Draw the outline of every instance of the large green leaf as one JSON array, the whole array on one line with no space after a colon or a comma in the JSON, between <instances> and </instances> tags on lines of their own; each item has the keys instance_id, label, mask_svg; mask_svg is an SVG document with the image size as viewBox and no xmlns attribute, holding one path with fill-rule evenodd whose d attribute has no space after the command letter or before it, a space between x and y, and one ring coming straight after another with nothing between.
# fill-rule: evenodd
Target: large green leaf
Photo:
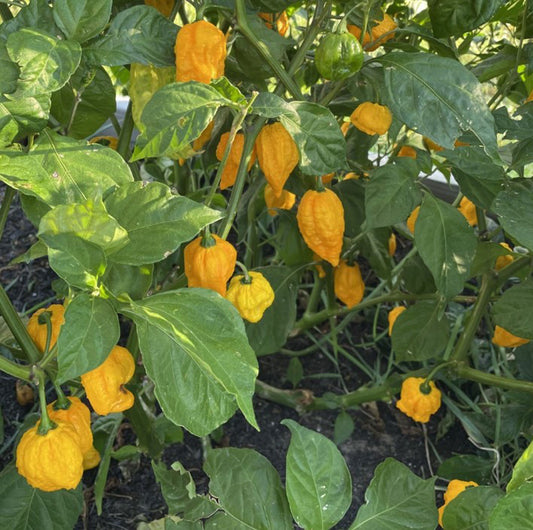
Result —
<instances>
[{"instance_id":1,"label":"large green leaf","mask_svg":"<svg viewBox=\"0 0 533 530\"><path fill-rule=\"evenodd\" d=\"M333 114L326 108L314 103L294 101L288 104L289 112L282 114L280 118L281 122L290 134L298 147L300 155L299 168L303 173L313 175L323 175L341 169L347 169L345 139Z\"/></svg>"},{"instance_id":2,"label":"large green leaf","mask_svg":"<svg viewBox=\"0 0 533 530\"><path fill-rule=\"evenodd\" d=\"M78 67L81 57L81 47L77 42L61 40L39 30L28 28L24 28L10 35L7 40L7 50L12 61L16 62L21 67L17 93L26 96L32 96L57 90L63 86Z\"/></svg>"},{"instance_id":3,"label":"large green leaf","mask_svg":"<svg viewBox=\"0 0 533 530\"><path fill-rule=\"evenodd\" d=\"M81 293L70 302L65 311L65 322L62 326L57 345L58 349L58 383L63 383L96 368L105 361L112 349L117 343L120 336L120 328L117 314L111 303L107 300Z\"/></svg>"},{"instance_id":4,"label":"large green leaf","mask_svg":"<svg viewBox=\"0 0 533 530\"><path fill-rule=\"evenodd\" d=\"M175 423L183 426L198 437L209 433L229 418L238 405L249 422L257 428L251 399L254 392L255 381L258 371L256 358L246 338L243 322L233 305L211 290L193 288L162 293L124 307L122 311L136 323L140 346L146 371L155 384L155 393L166 416Z\"/></svg>"},{"instance_id":5,"label":"large green leaf","mask_svg":"<svg viewBox=\"0 0 533 530\"><path fill-rule=\"evenodd\" d=\"M490 515L489 524L489 530L517 529L524 530L533 530L533 519L531 515L533 514L533 483L525 483L520 487L512 491L500 499Z\"/></svg>"},{"instance_id":6,"label":"large green leaf","mask_svg":"<svg viewBox=\"0 0 533 530\"><path fill-rule=\"evenodd\" d=\"M487 154L498 163L500 159L497 148L494 119L487 105L478 80L467 68L457 61L427 53L406 53L394 52L379 58L386 67L385 78L388 100L393 114L416 132L428 137L445 148L452 149L455 141L463 131L470 131L484 148Z\"/></svg>"},{"instance_id":7,"label":"large green leaf","mask_svg":"<svg viewBox=\"0 0 533 530\"><path fill-rule=\"evenodd\" d=\"M469 487L447 504L443 514L443 518L444 528L451 530L489 530L489 517L492 510L497 503L504 494L499 488L491 486L480 486L478 487Z\"/></svg>"},{"instance_id":8,"label":"large green leaf","mask_svg":"<svg viewBox=\"0 0 533 530\"><path fill-rule=\"evenodd\" d=\"M258 356L265 355L277 352L285 343L289 334L293 327L296 317L297 275L289 268L277 265L255 269L264 275L271 285L276 295L273 304L267 309L258 323L246 323L246 331L250 344Z\"/></svg>"},{"instance_id":9,"label":"large green leaf","mask_svg":"<svg viewBox=\"0 0 533 530\"><path fill-rule=\"evenodd\" d=\"M152 283L153 265L131 266L111 262L107 265L105 273L101 279L101 283L105 285L105 289L111 292L115 297L122 298L126 295L135 300L145 297Z\"/></svg>"},{"instance_id":10,"label":"large green leaf","mask_svg":"<svg viewBox=\"0 0 533 530\"><path fill-rule=\"evenodd\" d=\"M403 464L391 458L388 458L376 468L375 474L365 494L365 503L359 510L350 530L405 530L406 528L420 530L435 530L437 523L437 510L435 506L434 489L435 478L424 480L416 476Z\"/></svg>"},{"instance_id":11,"label":"large green leaf","mask_svg":"<svg viewBox=\"0 0 533 530\"><path fill-rule=\"evenodd\" d=\"M506 290L499 300L494 305L493 310L496 323L511 333L519 337L533 339L533 313L531 309L533 306L533 279L514 286Z\"/></svg>"},{"instance_id":12,"label":"large green leaf","mask_svg":"<svg viewBox=\"0 0 533 530\"><path fill-rule=\"evenodd\" d=\"M144 64L152 64L156 66L169 66L174 65L175 59L173 51L178 28L171 21L156 10L148 6L140 5L123 10L113 19L106 35L87 47L88 56L92 58L96 64L115 66L136 62Z\"/></svg>"},{"instance_id":13,"label":"large green leaf","mask_svg":"<svg viewBox=\"0 0 533 530\"><path fill-rule=\"evenodd\" d=\"M292 529L292 520L286 496L279 475L272 465L264 456L250 449L225 448L209 451L204 465L204 469L210 479L210 494L217 498L229 518L223 528L267 530L287 530Z\"/></svg>"},{"instance_id":14,"label":"large green leaf","mask_svg":"<svg viewBox=\"0 0 533 530\"><path fill-rule=\"evenodd\" d=\"M365 192L365 208L368 228L373 228L389 226L404 221L415 207L420 203L422 194L416 182L418 175L418 170L415 160L399 160L394 164L387 164L373 171Z\"/></svg>"},{"instance_id":15,"label":"large green leaf","mask_svg":"<svg viewBox=\"0 0 533 530\"><path fill-rule=\"evenodd\" d=\"M392 331L392 346L398 361L421 361L426 359L439 357L447 344L449 335L449 323L445 314L440 317L440 309L438 303L433 301L419 301L398 316Z\"/></svg>"},{"instance_id":16,"label":"large green leaf","mask_svg":"<svg viewBox=\"0 0 533 530\"><path fill-rule=\"evenodd\" d=\"M189 501L196 496L196 489L195 484L190 473L184 469L180 463L176 462L172 465L172 469L169 470L164 463L152 461L152 467L157 481L160 485L163 496L168 507L169 514L175 514L182 513Z\"/></svg>"},{"instance_id":17,"label":"large green leaf","mask_svg":"<svg viewBox=\"0 0 533 530\"><path fill-rule=\"evenodd\" d=\"M111 149L96 144L90 145L84 142L61 136L49 130L44 130L28 157L14 151L10 156L0 154L0 179L24 194L33 196L50 206L62 205L85 201L98 195L105 195L115 188L133 180L129 167L120 155Z\"/></svg>"},{"instance_id":18,"label":"large green leaf","mask_svg":"<svg viewBox=\"0 0 533 530\"><path fill-rule=\"evenodd\" d=\"M6 40L9 35L23 28L30 28L43 30L53 35L59 35L60 32L54 21L53 14L53 10L49 4L48 0L32 0L24 7L23 7L13 19L3 22L0 34L0 39Z\"/></svg>"},{"instance_id":19,"label":"large green leaf","mask_svg":"<svg viewBox=\"0 0 533 530\"><path fill-rule=\"evenodd\" d=\"M533 250L533 209L531 206L533 203L533 186L527 181L510 183L505 190L501 191L496 197L493 204L493 210L499 217L501 223L505 231L519 242L530 250Z\"/></svg>"},{"instance_id":20,"label":"large green leaf","mask_svg":"<svg viewBox=\"0 0 533 530\"><path fill-rule=\"evenodd\" d=\"M0 123L8 125L13 131L16 136L24 136L25 134L39 132L46 127L50 111L50 94L26 97L13 96L13 99L8 99L12 96L4 97L0 96ZM15 123L18 130L18 135L14 128Z\"/></svg>"},{"instance_id":21,"label":"large green leaf","mask_svg":"<svg viewBox=\"0 0 533 530\"><path fill-rule=\"evenodd\" d=\"M116 98L115 89L109 76L103 68L89 70L82 65L63 88L52 94L52 103L51 114L68 130L68 134L75 138L84 138L95 132L116 110Z\"/></svg>"},{"instance_id":22,"label":"large green leaf","mask_svg":"<svg viewBox=\"0 0 533 530\"><path fill-rule=\"evenodd\" d=\"M200 135L213 118L216 111L220 105L232 103L221 95L214 87L197 82L192 81L185 83L173 83L165 86L156 92L146 105L142 114L141 119L144 132L138 137L132 160L145 157L168 156L175 158L190 152L190 143Z\"/></svg>"},{"instance_id":23,"label":"large green leaf","mask_svg":"<svg viewBox=\"0 0 533 530\"><path fill-rule=\"evenodd\" d=\"M492 470L494 466L495 460L478 455L470 454L459 454L449 458L440 464L437 471L437 475L442 478L450 480L457 479L465 481L474 481L480 484L485 484L490 483Z\"/></svg>"},{"instance_id":24,"label":"large green leaf","mask_svg":"<svg viewBox=\"0 0 533 530\"><path fill-rule=\"evenodd\" d=\"M75 490L61 490L53 492L45 492L30 486L23 477L19 475L14 465L8 465L0 475L0 528L12 530L72 530L83 508L83 496L81 483Z\"/></svg>"},{"instance_id":25,"label":"large green leaf","mask_svg":"<svg viewBox=\"0 0 533 530\"><path fill-rule=\"evenodd\" d=\"M476 28L481 25L490 20L505 0L428 0L429 13L433 28L434 34L438 37L461 36L466 32Z\"/></svg>"},{"instance_id":26,"label":"large green leaf","mask_svg":"<svg viewBox=\"0 0 533 530\"><path fill-rule=\"evenodd\" d=\"M533 479L533 442L531 442L527 449L522 454L514 466L511 480L507 483L506 491L509 492L516 489L526 482L531 482Z\"/></svg>"},{"instance_id":27,"label":"large green leaf","mask_svg":"<svg viewBox=\"0 0 533 530\"><path fill-rule=\"evenodd\" d=\"M291 430L291 439L286 459L286 481L287 495L292 514L298 525L305 529L324 530L331 528L342 518L350 506L352 498L352 480L347 466L342 455L332 441L318 433L301 426L292 420L286 419L281 422Z\"/></svg>"},{"instance_id":28,"label":"large green leaf","mask_svg":"<svg viewBox=\"0 0 533 530\"><path fill-rule=\"evenodd\" d=\"M421 257L433 275L437 288L448 300L463 290L464 283L469 277L470 267L476 252L477 240L472 228L468 224L464 216L455 208L427 193L421 206L419 215L415 227L415 242Z\"/></svg>"},{"instance_id":29,"label":"large green leaf","mask_svg":"<svg viewBox=\"0 0 533 530\"><path fill-rule=\"evenodd\" d=\"M120 188L105 200L107 211L128 231L129 243L113 255L114 262L132 265L141 265L160 261L176 250L180 244L191 239L204 227L220 218L220 213L185 197L173 195L167 185L155 182L145 185L141 182L133 182Z\"/></svg>"},{"instance_id":30,"label":"large green leaf","mask_svg":"<svg viewBox=\"0 0 533 530\"><path fill-rule=\"evenodd\" d=\"M18 68L16 64L12 62L8 54L6 46L4 42L0 40L0 69L2 72L2 76L0 79L0 94L8 94L15 91L17 85L18 75Z\"/></svg>"},{"instance_id":31,"label":"large green leaf","mask_svg":"<svg viewBox=\"0 0 533 530\"><path fill-rule=\"evenodd\" d=\"M56 0L54 3L54 8L53 12L55 21L59 27L68 38L82 43L97 35L104 29L110 17L112 5L112 0Z\"/></svg>"}]
</instances>

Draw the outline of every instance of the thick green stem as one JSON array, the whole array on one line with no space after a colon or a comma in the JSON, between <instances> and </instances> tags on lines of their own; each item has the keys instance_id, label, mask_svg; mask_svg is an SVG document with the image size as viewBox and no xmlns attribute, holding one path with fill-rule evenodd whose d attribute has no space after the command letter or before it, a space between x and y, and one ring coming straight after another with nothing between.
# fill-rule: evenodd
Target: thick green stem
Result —
<instances>
[{"instance_id":1,"label":"thick green stem","mask_svg":"<svg viewBox=\"0 0 533 530\"><path fill-rule=\"evenodd\" d=\"M20 318L2 286L0 286L0 312L10 330L29 360L35 363L40 359L41 355L39 351L33 342Z\"/></svg>"},{"instance_id":2,"label":"thick green stem","mask_svg":"<svg viewBox=\"0 0 533 530\"><path fill-rule=\"evenodd\" d=\"M30 383L31 379L31 369L27 366L20 365L11 361L0 354L0 370L16 378L24 380Z\"/></svg>"},{"instance_id":3,"label":"thick green stem","mask_svg":"<svg viewBox=\"0 0 533 530\"><path fill-rule=\"evenodd\" d=\"M518 380L487 373L470 367L463 363L458 363L453 372L459 377L491 386L495 386L501 388L526 392L533 393L533 382L522 380Z\"/></svg>"},{"instance_id":4,"label":"thick green stem","mask_svg":"<svg viewBox=\"0 0 533 530\"><path fill-rule=\"evenodd\" d=\"M16 191L12 188L7 185L4 194L4 198L0 207L0 240L2 237L3 233L7 219L10 206L12 201L16 194Z\"/></svg>"},{"instance_id":5,"label":"thick green stem","mask_svg":"<svg viewBox=\"0 0 533 530\"><path fill-rule=\"evenodd\" d=\"M36 373L39 396L40 403L41 417L38 429L38 434L44 435L51 429L55 428L55 424L50 420L46 406L45 379L44 372L39 369Z\"/></svg>"},{"instance_id":6,"label":"thick green stem","mask_svg":"<svg viewBox=\"0 0 533 530\"><path fill-rule=\"evenodd\" d=\"M117 147L117 152L127 161L129 157L129 147L134 127L134 124L132 114L132 102L130 101L127 107L119 137Z\"/></svg>"}]
</instances>

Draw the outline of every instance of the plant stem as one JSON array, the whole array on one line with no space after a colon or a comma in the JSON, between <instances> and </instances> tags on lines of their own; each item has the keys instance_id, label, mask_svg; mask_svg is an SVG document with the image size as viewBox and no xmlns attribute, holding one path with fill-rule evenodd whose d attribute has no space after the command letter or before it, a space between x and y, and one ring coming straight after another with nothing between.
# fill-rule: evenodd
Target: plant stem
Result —
<instances>
[{"instance_id":1,"label":"plant stem","mask_svg":"<svg viewBox=\"0 0 533 530\"><path fill-rule=\"evenodd\" d=\"M117 148L117 152L127 161L129 157L129 147L131 140L132 132L133 134L134 124L132 114L132 103L130 99L127 107L122 126L119 136L118 141Z\"/></svg>"},{"instance_id":2,"label":"plant stem","mask_svg":"<svg viewBox=\"0 0 533 530\"><path fill-rule=\"evenodd\" d=\"M44 435L51 429L55 428L55 424L50 420L46 407L47 405L46 401L45 384L45 378L44 373L40 368L36 375L37 379L36 383L38 387L39 397L40 403L41 417L38 429L38 434Z\"/></svg>"},{"instance_id":3,"label":"plant stem","mask_svg":"<svg viewBox=\"0 0 533 530\"><path fill-rule=\"evenodd\" d=\"M0 207L0 240L2 237L3 233L7 219L8 214L11 203L17 192L12 188L7 185L4 194L4 198Z\"/></svg>"},{"instance_id":4,"label":"plant stem","mask_svg":"<svg viewBox=\"0 0 533 530\"><path fill-rule=\"evenodd\" d=\"M495 386L501 388L526 392L533 393L533 382L522 380L518 380L487 373L470 367L463 363L458 363L455 368L453 368L454 373L459 377L491 386Z\"/></svg>"},{"instance_id":5,"label":"plant stem","mask_svg":"<svg viewBox=\"0 0 533 530\"><path fill-rule=\"evenodd\" d=\"M16 378L27 381L27 382L31 382L31 369L27 366L20 365L0 355L0 370Z\"/></svg>"}]
</instances>

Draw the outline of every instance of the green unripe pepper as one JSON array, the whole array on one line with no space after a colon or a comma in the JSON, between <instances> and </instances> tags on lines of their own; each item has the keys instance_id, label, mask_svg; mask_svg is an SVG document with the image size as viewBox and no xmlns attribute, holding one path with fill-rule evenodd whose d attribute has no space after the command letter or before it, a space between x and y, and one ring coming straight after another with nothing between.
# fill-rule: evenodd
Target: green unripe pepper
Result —
<instances>
[{"instance_id":1,"label":"green unripe pepper","mask_svg":"<svg viewBox=\"0 0 533 530\"><path fill-rule=\"evenodd\" d=\"M347 32L345 33L331 33L326 35L320 42L315 53L315 65L320 74L326 79L336 81L345 79L359 71L363 63L363 51L359 40L351 34Z\"/></svg>"}]
</instances>

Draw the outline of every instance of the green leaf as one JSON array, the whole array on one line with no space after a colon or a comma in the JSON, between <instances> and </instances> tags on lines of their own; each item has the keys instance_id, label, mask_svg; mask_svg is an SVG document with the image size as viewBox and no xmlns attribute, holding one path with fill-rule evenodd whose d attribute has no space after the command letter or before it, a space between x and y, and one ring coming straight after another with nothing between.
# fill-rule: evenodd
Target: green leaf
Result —
<instances>
[{"instance_id":1,"label":"green leaf","mask_svg":"<svg viewBox=\"0 0 533 530\"><path fill-rule=\"evenodd\" d=\"M160 261L175 251L179 245L195 236L201 229L219 219L221 213L182 196L173 195L168 186L157 182L150 183L134 182L120 188L108 197L105 202L108 212L128 231L129 243L113 255L114 262L132 265L141 265Z\"/></svg>"},{"instance_id":2,"label":"green leaf","mask_svg":"<svg viewBox=\"0 0 533 530\"><path fill-rule=\"evenodd\" d=\"M533 483L526 483L501 498L492 511L489 520L489 530L516 529L525 530L529 530L533 529L533 520L531 516L533 512Z\"/></svg>"},{"instance_id":3,"label":"green leaf","mask_svg":"<svg viewBox=\"0 0 533 530\"><path fill-rule=\"evenodd\" d=\"M373 228L389 226L404 221L415 207L421 202L422 194L417 184L418 170L415 160L400 160L393 164L387 164L373 171L365 191L365 208L368 228Z\"/></svg>"},{"instance_id":4,"label":"green leaf","mask_svg":"<svg viewBox=\"0 0 533 530\"><path fill-rule=\"evenodd\" d=\"M257 356L265 355L277 352L284 345L293 326L296 318L297 275L289 268L277 265L278 266L265 267L254 269L263 274L273 288L275 295L274 302L265 312L261 320L256 323L246 323L246 330L249 341Z\"/></svg>"},{"instance_id":5,"label":"green leaf","mask_svg":"<svg viewBox=\"0 0 533 530\"><path fill-rule=\"evenodd\" d=\"M511 479L507 485L506 489L507 493L516 489L526 482L531 482L533 479L533 442L531 442L527 449L522 454L514 466Z\"/></svg>"},{"instance_id":6,"label":"green leaf","mask_svg":"<svg viewBox=\"0 0 533 530\"><path fill-rule=\"evenodd\" d=\"M39 132L46 127L50 110L50 95L46 94L33 97L17 97L9 100L9 96L3 99L0 95L0 123L5 123L4 127L10 127L9 139L7 143L11 143L12 139L16 136L20 137L33 132ZM16 123L18 133L14 128Z\"/></svg>"},{"instance_id":7,"label":"green leaf","mask_svg":"<svg viewBox=\"0 0 533 530\"><path fill-rule=\"evenodd\" d=\"M26 96L32 96L57 90L63 86L78 67L81 57L81 47L77 42L60 40L44 32L29 28L24 28L10 35L7 41L7 50L11 59L21 67L17 93Z\"/></svg>"},{"instance_id":8,"label":"green leaf","mask_svg":"<svg viewBox=\"0 0 533 530\"><path fill-rule=\"evenodd\" d=\"M175 514L182 513L189 501L196 496L196 490L194 482L190 473L184 469L182 465L178 462L173 463L171 470L167 469L165 463L152 461L152 466L156 479L159 484L170 514Z\"/></svg>"},{"instance_id":9,"label":"green leaf","mask_svg":"<svg viewBox=\"0 0 533 530\"><path fill-rule=\"evenodd\" d=\"M474 481L480 484L490 483L491 479L491 474L495 461L482 456L467 454L460 454L447 459L438 467L437 475L448 480L457 479L465 481Z\"/></svg>"},{"instance_id":10,"label":"green leaf","mask_svg":"<svg viewBox=\"0 0 533 530\"><path fill-rule=\"evenodd\" d=\"M533 302L533 279L514 286L506 290L499 300L494 304L493 309L494 318L496 323L511 333L521 338L533 339L533 314L531 310Z\"/></svg>"},{"instance_id":11,"label":"green leaf","mask_svg":"<svg viewBox=\"0 0 533 530\"><path fill-rule=\"evenodd\" d=\"M470 276L476 276L482 274L495 266L496 259L500 256L511 254L502 245L492 242L479 242L477 248L476 253L471 268Z\"/></svg>"},{"instance_id":12,"label":"green leaf","mask_svg":"<svg viewBox=\"0 0 533 530\"><path fill-rule=\"evenodd\" d=\"M334 443L321 434L308 429L289 419L280 422L291 430L291 439L286 459L286 480L287 496L293 516L298 525L305 529L322 530L328 529L335 525L344 515L350 506L352 498L352 483L350 474L344 459Z\"/></svg>"},{"instance_id":13,"label":"green leaf","mask_svg":"<svg viewBox=\"0 0 533 530\"><path fill-rule=\"evenodd\" d=\"M346 441L350 438L353 433L355 428L355 424L352 416L345 411L341 411L337 416L335 420L334 429L334 441L336 445L339 445Z\"/></svg>"},{"instance_id":14,"label":"green leaf","mask_svg":"<svg viewBox=\"0 0 533 530\"><path fill-rule=\"evenodd\" d=\"M249 422L257 428L251 399L254 392L255 379L258 371L256 358L248 343L242 320L231 303L212 291L196 288L158 294L133 304L121 311L136 322L140 346L146 371L155 384L155 393L167 418L198 436L205 436L229 418L234 412L237 404Z\"/></svg>"},{"instance_id":15,"label":"green leaf","mask_svg":"<svg viewBox=\"0 0 533 530\"><path fill-rule=\"evenodd\" d=\"M55 22L68 38L82 43L99 34L105 27L111 14L112 0L55 0L53 13Z\"/></svg>"},{"instance_id":16,"label":"green leaf","mask_svg":"<svg viewBox=\"0 0 533 530\"><path fill-rule=\"evenodd\" d=\"M497 147L494 118L486 104L480 83L468 69L457 61L427 53L408 53L394 52L379 58L386 68L385 78L388 100L394 115L418 133L428 137L445 148L452 149L455 141L463 131L470 131L484 148L486 153L498 164L500 160Z\"/></svg>"},{"instance_id":17,"label":"green leaf","mask_svg":"<svg viewBox=\"0 0 533 530\"><path fill-rule=\"evenodd\" d=\"M56 207L43 216L40 222L38 236L50 247L60 250L66 250L65 245L66 241L64 235L74 236L98 246L108 254L115 252L128 243L128 232L111 216L107 212L102 203L89 201L84 204L61 205Z\"/></svg>"},{"instance_id":18,"label":"green leaf","mask_svg":"<svg viewBox=\"0 0 533 530\"><path fill-rule=\"evenodd\" d=\"M212 120L219 106L231 103L225 98L213 87L197 82L192 81L185 83L171 83L158 90L146 105L142 114L141 120L144 131L138 138L132 160L148 157L165 156L176 158L190 151L190 143L198 137Z\"/></svg>"},{"instance_id":19,"label":"green leaf","mask_svg":"<svg viewBox=\"0 0 533 530\"><path fill-rule=\"evenodd\" d=\"M365 220L365 193L366 187L361 181L353 179L347 179L336 184L331 188L339 197L343 205L345 222L345 237L353 238L361 233L362 228L361 226Z\"/></svg>"},{"instance_id":20,"label":"green leaf","mask_svg":"<svg viewBox=\"0 0 533 530\"><path fill-rule=\"evenodd\" d=\"M379 530L403 530L407 528L421 530L434 530L437 525L437 510L435 506L434 491L435 478L424 480L416 476L403 464L391 458L388 458L376 468L375 474L365 494L365 503L359 510L356 518L349 530Z\"/></svg>"},{"instance_id":21,"label":"green leaf","mask_svg":"<svg viewBox=\"0 0 533 530\"><path fill-rule=\"evenodd\" d=\"M14 92L16 88L19 72L17 65L11 61L4 42L0 40L0 69L2 72L2 76L0 79L0 94L8 94Z\"/></svg>"},{"instance_id":22,"label":"green leaf","mask_svg":"<svg viewBox=\"0 0 533 530\"><path fill-rule=\"evenodd\" d=\"M419 301L400 314L394 324L391 337L393 349L398 361L420 361L432 358L438 358L447 345L449 334L449 323L445 314L441 316L439 304L434 301Z\"/></svg>"},{"instance_id":23,"label":"green leaf","mask_svg":"<svg viewBox=\"0 0 533 530\"><path fill-rule=\"evenodd\" d=\"M54 21L53 14L53 10L49 4L48 0L32 0L24 7L23 7L13 19L3 22L0 35L0 39L6 40L9 35L23 28L30 28L42 30L54 35L59 35L60 32Z\"/></svg>"},{"instance_id":24,"label":"green leaf","mask_svg":"<svg viewBox=\"0 0 533 530\"><path fill-rule=\"evenodd\" d=\"M238 529L243 528L287 530L292 529L292 520L284 490L279 475L272 465L264 456L250 449L225 448L213 450L209 452L204 464L204 470L210 478L210 493L217 498L220 504L230 519L224 527Z\"/></svg>"},{"instance_id":25,"label":"green leaf","mask_svg":"<svg viewBox=\"0 0 533 530\"><path fill-rule=\"evenodd\" d=\"M81 293L70 302L65 311L65 322L62 326L58 341L58 384L63 383L96 368L105 361L112 349L117 343L120 336L120 329L118 317L111 303L107 300Z\"/></svg>"},{"instance_id":26,"label":"green leaf","mask_svg":"<svg viewBox=\"0 0 533 530\"><path fill-rule=\"evenodd\" d=\"M522 182L511 182L506 189L500 192L494 201L492 209L497 214L504 229L508 234L530 250L533 250L533 210L531 206L533 199L533 187L528 181Z\"/></svg>"},{"instance_id":27,"label":"green leaf","mask_svg":"<svg viewBox=\"0 0 533 530\"><path fill-rule=\"evenodd\" d=\"M239 105L246 105L246 98L239 89L235 86L224 76L223 76L210 82L212 83L209 84L219 92L221 96Z\"/></svg>"},{"instance_id":28,"label":"green leaf","mask_svg":"<svg viewBox=\"0 0 533 530\"><path fill-rule=\"evenodd\" d=\"M381 228L365 232L364 236L356 243L361 253L368 261L371 267L380 278L390 278L390 274L394 264L392 259L388 252L388 243L391 231L387 228Z\"/></svg>"},{"instance_id":29,"label":"green leaf","mask_svg":"<svg viewBox=\"0 0 533 530\"><path fill-rule=\"evenodd\" d=\"M296 357L291 357L287 369L285 378L293 385L294 389L302 379L304 375L304 370L301 361Z\"/></svg>"},{"instance_id":30,"label":"green leaf","mask_svg":"<svg viewBox=\"0 0 533 530\"><path fill-rule=\"evenodd\" d=\"M86 48L89 57L97 64L109 66L116 66L133 63L152 64L156 66L170 66L175 64L174 48L178 27L156 10L148 6L140 5L123 10L113 19L106 35Z\"/></svg>"},{"instance_id":31,"label":"green leaf","mask_svg":"<svg viewBox=\"0 0 533 530\"><path fill-rule=\"evenodd\" d=\"M473 0L428 0L429 13L434 33L438 37L461 36L466 32L476 28L490 20L505 0L485 0L481 1Z\"/></svg>"},{"instance_id":32,"label":"green leaf","mask_svg":"<svg viewBox=\"0 0 533 530\"><path fill-rule=\"evenodd\" d=\"M123 298L125 294L134 300L142 298L146 295L152 283L153 265L132 266L115 263L111 261L107 267L105 273L101 279L101 283L116 297Z\"/></svg>"},{"instance_id":33,"label":"green leaf","mask_svg":"<svg viewBox=\"0 0 533 530\"><path fill-rule=\"evenodd\" d=\"M81 483L75 490L61 490L53 492L47 492L31 487L21 475L19 475L14 465L8 465L0 475L0 527L11 530L72 530L83 508L83 496Z\"/></svg>"},{"instance_id":34,"label":"green leaf","mask_svg":"<svg viewBox=\"0 0 533 530\"><path fill-rule=\"evenodd\" d=\"M326 108L314 103L293 101L287 104L290 111L281 115L281 122L295 141L300 154L299 167L303 173L311 175L323 175L347 167L346 156L346 144L339 126L333 114Z\"/></svg>"},{"instance_id":35,"label":"green leaf","mask_svg":"<svg viewBox=\"0 0 533 530\"><path fill-rule=\"evenodd\" d=\"M107 72L102 68L91 70L80 67L70 79L67 84L58 91L52 94L52 103L51 114L68 130L68 134L75 138L85 138L93 133L116 111L115 90ZM74 119L71 118L75 109Z\"/></svg>"},{"instance_id":36,"label":"green leaf","mask_svg":"<svg viewBox=\"0 0 533 530\"><path fill-rule=\"evenodd\" d=\"M433 275L437 288L448 300L463 290L464 282L469 278L470 268L477 248L477 239L473 231L462 214L454 207L432 196L427 194L421 206L420 211L415 227L415 242L421 257Z\"/></svg>"},{"instance_id":37,"label":"green leaf","mask_svg":"<svg viewBox=\"0 0 533 530\"><path fill-rule=\"evenodd\" d=\"M290 108L284 99L270 92L260 92L252 105L250 112L251 114L255 114L267 118L276 118L285 113L290 113Z\"/></svg>"},{"instance_id":38,"label":"green leaf","mask_svg":"<svg viewBox=\"0 0 533 530\"><path fill-rule=\"evenodd\" d=\"M443 514L443 528L451 530L489 530L489 517L494 507L504 494L499 488L491 486L479 486L477 487L468 487L449 503L447 504Z\"/></svg>"},{"instance_id":39,"label":"green leaf","mask_svg":"<svg viewBox=\"0 0 533 530\"><path fill-rule=\"evenodd\" d=\"M0 179L24 194L35 197L50 206L62 205L85 201L89 198L99 195L104 196L115 188L134 180L129 167L120 155L109 148L95 144L89 145L84 142L61 136L49 130L44 130L28 157L15 152L10 156L0 155Z\"/></svg>"}]
</instances>

